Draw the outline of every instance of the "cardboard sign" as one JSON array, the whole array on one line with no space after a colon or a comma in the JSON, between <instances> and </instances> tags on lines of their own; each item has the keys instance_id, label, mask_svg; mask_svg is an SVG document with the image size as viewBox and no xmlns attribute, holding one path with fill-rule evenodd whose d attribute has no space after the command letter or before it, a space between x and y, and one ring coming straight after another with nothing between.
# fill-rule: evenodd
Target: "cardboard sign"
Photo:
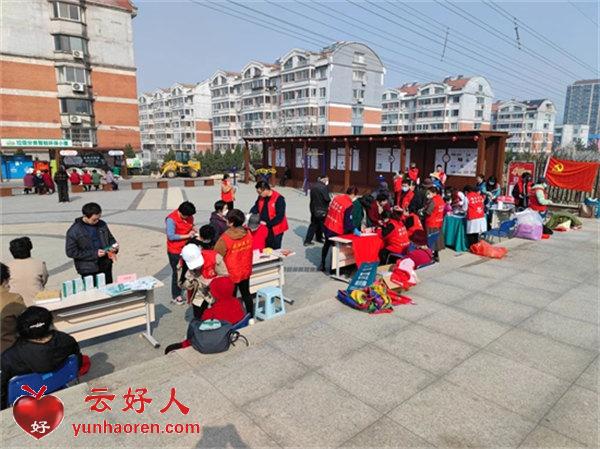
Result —
<instances>
[{"instance_id":1,"label":"cardboard sign","mask_svg":"<svg viewBox=\"0 0 600 449\"><path fill-rule=\"evenodd\" d=\"M353 277L348 287L347 291L350 292L354 290L361 289L365 288L373 284L376 278L377 271L379 264L378 262L374 262L370 263L362 263Z\"/></svg>"}]
</instances>

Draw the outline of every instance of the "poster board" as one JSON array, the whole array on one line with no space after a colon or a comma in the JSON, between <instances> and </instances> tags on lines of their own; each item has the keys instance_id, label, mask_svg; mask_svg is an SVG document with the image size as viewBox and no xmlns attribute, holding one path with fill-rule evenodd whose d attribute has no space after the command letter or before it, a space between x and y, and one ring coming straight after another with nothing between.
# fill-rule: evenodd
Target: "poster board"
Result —
<instances>
[{"instance_id":1,"label":"poster board","mask_svg":"<svg viewBox=\"0 0 600 449\"><path fill-rule=\"evenodd\" d=\"M445 149L436 149L435 158L435 166L440 165L443 167L445 173L450 176L461 176L472 177L476 176L477 160L478 148L447 148Z\"/></svg>"},{"instance_id":2,"label":"poster board","mask_svg":"<svg viewBox=\"0 0 600 449\"><path fill-rule=\"evenodd\" d=\"M535 162L517 161L511 161L508 165L508 169L507 178L508 182L507 195L512 195L512 191L514 187L523 173L528 172L532 175L532 179L535 172Z\"/></svg>"},{"instance_id":3,"label":"poster board","mask_svg":"<svg viewBox=\"0 0 600 449\"><path fill-rule=\"evenodd\" d=\"M317 148L311 148L307 149L308 155L307 154L308 168L311 169L319 169L319 153ZM303 152L303 148L295 148L295 168L304 168ZM310 155L311 152L315 154Z\"/></svg>"},{"instance_id":4,"label":"poster board","mask_svg":"<svg viewBox=\"0 0 600 449\"><path fill-rule=\"evenodd\" d=\"M335 148L330 150L330 169L335 170L345 170L345 150L344 146L339 148ZM351 148L351 162L350 171L359 171L360 167L359 156L359 149L355 148Z\"/></svg>"},{"instance_id":5,"label":"poster board","mask_svg":"<svg viewBox=\"0 0 600 449\"><path fill-rule=\"evenodd\" d=\"M275 167L285 167L286 163L285 148L279 148L275 149ZM270 149L267 153L268 159L268 166L273 166L272 161L271 152Z\"/></svg>"},{"instance_id":6,"label":"poster board","mask_svg":"<svg viewBox=\"0 0 600 449\"><path fill-rule=\"evenodd\" d=\"M376 172L387 173L396 172L400 170L400 148L376 148L376 159L375 170Z\"/></svg>"}]
</instances>

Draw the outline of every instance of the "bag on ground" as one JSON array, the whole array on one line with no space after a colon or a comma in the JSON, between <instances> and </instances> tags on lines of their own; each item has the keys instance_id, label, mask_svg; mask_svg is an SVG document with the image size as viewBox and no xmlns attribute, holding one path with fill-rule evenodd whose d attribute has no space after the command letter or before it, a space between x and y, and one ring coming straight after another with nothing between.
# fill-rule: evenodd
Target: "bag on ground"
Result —
<instances>
[{"instance_id":1,"label":"bag on ground","mask_svg":"<svg viewBox=\"0 0 600 449\"><path fill-rule=\"evenodd\" d=\"M224 352L228 350L231 344L234 344L239 337L243 338L248 346L248 341L236 331L232 330L232 324L228 322L211 319L201 321L193 318L188 327L187 337L193 347L198 351L205 354L211 354Z\"/></svg>"},{"instance_id":2,"label":"bag on ground","mask_svg":"<svg viewBox=\"0 0 600 449\"><path fill-rule=\"evenodd\" d=\"M483 240L479 242L474 244L470 248L470 252L474 254L479 256L500 259L504 257L508 252L507 248L498 246L494 246Z\"/></svg>"}]
</instances>

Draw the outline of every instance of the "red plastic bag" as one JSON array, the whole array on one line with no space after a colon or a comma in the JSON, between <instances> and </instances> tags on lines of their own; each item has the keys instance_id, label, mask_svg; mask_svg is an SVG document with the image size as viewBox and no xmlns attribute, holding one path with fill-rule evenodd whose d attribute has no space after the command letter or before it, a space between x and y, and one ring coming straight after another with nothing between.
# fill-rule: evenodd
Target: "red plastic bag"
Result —
<instances>
[{"instance_id":1,"label":"red plastic bag","mask_svg":"<svg viewBox=\"0 0 600 449\"><path fill-rule=\"evenodd\" d=\"M498 246L494 246L483 240L470 246L470 250L473 254L485 257L500 259L504 257L508 252L507 248Z\"/></svg>"}]
</instances>

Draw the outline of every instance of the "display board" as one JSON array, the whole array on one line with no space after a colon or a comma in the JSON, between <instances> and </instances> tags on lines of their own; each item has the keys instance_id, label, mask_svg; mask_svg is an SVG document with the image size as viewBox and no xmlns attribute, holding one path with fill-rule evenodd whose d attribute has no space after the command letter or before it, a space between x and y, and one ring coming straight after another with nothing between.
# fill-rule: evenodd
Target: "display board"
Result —
<instances>
[{"instance_id":1,"label":"display board","mask_svg":"<svg viewBox=\"0 0 600 449\"><path fill-rule=\"evenodd\" d=\"M476 176L477 158L478 148L449 148L445 149L436 149L435 166L440 165L442 166L446 174L452 176Z\"/></svg>"},{"instance_id":2,"label":"display board","mask_svg":"<svg viewBox=\"0 0 600 449\"><path fill-rule=\"evenodd\" d=\"M275 166L278 167L285 167L286 163L285 148L277 148L279 149L275 149ZM268 165L272 167L272 154L270 150L267 151L268 159Z\"/></svg>"},{"instance_id":3,"label":"display board","mask_svg":"<svg viewBox=\"0 0 600 449\"><path fill-rule=\"evenodd\" d=\"M330 169L337 170L345 170L345 147L330 150ZM360 171L359 153L359 149L355 148L351 148L351 164L350 171Z\"/></svg>"},{"instance_id":4,"label":"display board","mask_svg":"<svg viewBox=\"0 0 600 449\"><path fill-rule=\"evenodd\" d=\"M319 158L318 149L312 148L307 150L310 154L310 152L315 153L307 156L308 164L308 168L313 169L319 169ZM295 168L304 168L303 153L303 148L295 148Z\"/></svg>"},{"instance_id":5,"label":"display board","mask_svg":"<svg viewBox=\"0 0 600 449\"><path fill-rule=\"evenodd\" d=\"M376 160L375 171L380 172L387 173L396 172L400 170L400 148L376 148Z\"/></svg>"}]
</instances>

